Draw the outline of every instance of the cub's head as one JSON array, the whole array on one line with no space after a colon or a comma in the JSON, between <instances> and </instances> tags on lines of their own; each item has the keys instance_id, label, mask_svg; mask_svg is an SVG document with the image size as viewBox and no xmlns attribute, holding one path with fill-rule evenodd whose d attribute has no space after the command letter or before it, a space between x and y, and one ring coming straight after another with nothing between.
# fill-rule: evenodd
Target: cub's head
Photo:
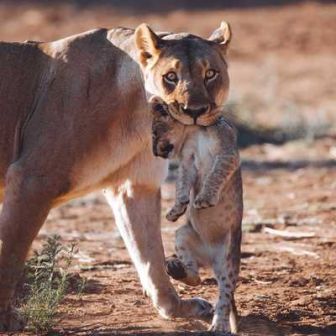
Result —
<instances>
[{"instance_id":1,"label":"cub's head","mask_svg":"<svg viewBox=\"0 0 336 336\"><path fill-rule=\"evenodd\" d=\"M177 121L169 115L168 105L159 97L152 97L149 102L150 109L152 116L152 148L154 156L159 156L165 158L169 158L173 156L177 151L183 137L185 126Z\"/></svg>"},{"instance_id":2,"label":"cub's head","mask_svg":"<svg viewBox=\"0 0 336 336\"><path fill-rule=\"evenodd\" d=\"M195 124L205 126L212 125L219 115L228 96L229 84L228 68L226 58L227 50L231 37L231 31L229 26L226 22L222 22L220 27L207 39L184 33L178 34L167 34L157 35L145 24L140 25L135 32L135 40L139 55L138 58L144 77L146 91L151 95L159 96L168 104L171 115L177 120L186 125Z\"/></svg>"}]
</instances>

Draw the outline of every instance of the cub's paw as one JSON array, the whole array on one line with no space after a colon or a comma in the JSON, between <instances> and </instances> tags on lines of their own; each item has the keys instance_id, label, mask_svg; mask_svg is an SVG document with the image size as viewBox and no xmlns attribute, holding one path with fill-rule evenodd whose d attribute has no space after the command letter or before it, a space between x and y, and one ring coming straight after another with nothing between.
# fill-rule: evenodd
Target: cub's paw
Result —
<instances>
[{"instance_id":1,"label":"cub's paw","mask_svg":"<svg viewBox=\"0 0 336 336\"><path fill-rule=\"evenodd\" d=\"M219 198L216 194L215 196L203 194L199 194L196 198L193 204L194 207L198 209L202 209L211 207L216 206L219 200Z\"/></svg>"},{"instance_id":2,"label":"cub's paw","mask_svg":"<svg viewBox=\"0 0 336 336\"><path fill-rule=\"evenodd\" d=\"M167 220L174 222L185 213L187 209L188 203L182 203L184 204L179 203L181 204L175 204L173 208L170 210L166 216Z\"/></svg>"},{"instance_id":3,"label":"cub's paw","mask_svg":"<svg viewBox=\"0 0 336 336\"><path fill-rule=\"evenodd\" d=\"M215 335L219 334L225 336L233 336L236 335L230 332L230 328L229 317L225 318L222 317L224 316L219 316L215 313L214 317L210 326L209 331L214 332L217 334Z\"/></svg>"},{"instance_id":4,"label":"cub's paw","mask_svg":"<svg viewBox=\"0 0 336 336\"><path fill-rule=\"evenodd\" d=\"M174 279L184 283L190 286L197 286L201 283L201 279L198 274L194 271L192 271L186 267L185 266L181 260L176 257L173 256L166 259L166 268L167 274L173 278Z\"/></svg>"},{"instance_id":5,"label":"cub's paw","mask_svg":"<svg viewBox=\"0 0 336 336\"><path fill-rule=\"evenodd\" d=\"M177 257L170 257L166 259L166 271L169 276L176 280L180 280L186 277L187 275L184 265Z\"/></svg>"},{"instance_id":6,"label":"cub's paw","mask_svg":"<svg viewBox=\"0 0 336 336\"><path fill-rule=\"evenodd\" d=\"M18 311L14 309L11 309L5 312L0 312L0 331L13 331L11 332L18 331L22 331L26 325L26 321L23 316L20 315Z\"/></svg>"}]
</instances>

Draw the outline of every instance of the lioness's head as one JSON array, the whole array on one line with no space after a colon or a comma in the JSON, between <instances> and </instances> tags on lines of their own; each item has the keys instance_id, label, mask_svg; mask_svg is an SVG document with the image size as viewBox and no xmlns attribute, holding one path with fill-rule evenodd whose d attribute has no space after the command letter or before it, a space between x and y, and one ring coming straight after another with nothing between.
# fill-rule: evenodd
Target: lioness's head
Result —
<instances>
[{"instance_id":1,"label":"lioness's head","mask_svg":"<svg viewBox=\"0 0 336 336\"><path fill-rule=\"evenodd\" d=\"M215 31L208 40L192 35L183 33L179 34L163 34L159 36L152 31L147 25L143 24L138 27L135 32L135 40L139 53L139 61L144 77L146 91L151 95L160 96L169 106L169 110L173 117L185 125L195 124L205 126L211 125L218 117L228 96L229 86L229 79L226 58L227 49L231 38L231 31L228 23L222 22L220 27Z\"/></svg>"}]
</instances>

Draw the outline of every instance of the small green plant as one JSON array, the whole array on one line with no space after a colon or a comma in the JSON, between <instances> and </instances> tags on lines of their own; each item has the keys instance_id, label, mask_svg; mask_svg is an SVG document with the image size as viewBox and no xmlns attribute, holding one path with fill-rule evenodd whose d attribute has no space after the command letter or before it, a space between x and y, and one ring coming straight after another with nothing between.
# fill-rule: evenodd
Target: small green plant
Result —
<instances>
[{"instance_id":1,"label":"small green plant","mask_svg":"<svg viewBox=\"0 0 336 336\"><path fill-rule=\"evenodd\" d=\"M35 251L33 256L26 264L25 276L26 280L24 285L26 294L20 309L21 312L27 321L27 329L37 332L45 332L50 331L56 322L57 309L60 303L63 299L67 290L69 279L69 269L73 260L75 245L69 247L63 246L59 235L53 235L47 239L40 252Z\"/></svg>"}]
</instances>

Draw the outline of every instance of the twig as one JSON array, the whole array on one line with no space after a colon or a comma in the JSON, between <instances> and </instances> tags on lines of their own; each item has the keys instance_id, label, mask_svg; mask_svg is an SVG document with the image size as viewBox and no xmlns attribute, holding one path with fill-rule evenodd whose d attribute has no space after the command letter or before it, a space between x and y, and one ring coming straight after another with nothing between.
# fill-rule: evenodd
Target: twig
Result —
<instances>
[{"instance_id":1,"label":"twig","mask_svg":"<svg viewBox=\"0 0 336 336\"><path fill-rule=\"evenodd\" d=\"M311 238L315 236L315 232L295 232L283 230L278 230L267 227L265 227L264 230L264 232L277 236L282 237L289 240L293 240L307 238Z\"/></svg>"}]
</instances>

